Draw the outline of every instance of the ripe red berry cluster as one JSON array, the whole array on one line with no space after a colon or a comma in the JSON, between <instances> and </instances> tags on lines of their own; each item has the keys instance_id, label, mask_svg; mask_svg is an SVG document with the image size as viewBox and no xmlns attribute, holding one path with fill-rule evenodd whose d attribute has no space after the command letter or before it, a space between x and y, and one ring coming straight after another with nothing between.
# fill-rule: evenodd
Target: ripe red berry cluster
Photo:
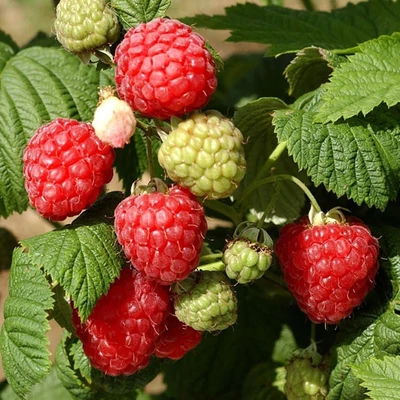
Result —
<instances>
[{"instance_id":1,"label":"ripe red berry cluster","mask_svg":"<svg viewBox=\"0 0 400 400\"><path fill-rule=\"evenodd\" d=\"M378 258L379 247L377 239L372 236L368 227L356 218L349 218L343 223L330 223L318 226L312 226L306 216L298 222L286 225L281 231L275 249L289 289L297 300L299 306L314 323L335 324L352 313L353 309L361 304L367 294L374 287L374 280L378 267Z\"/></svg>"},{"instance_id":2,"label":"ripe red berry cluster","mask_svg":"<svg viewBox=\"0 0 400 400\"><path fill-rule=\"evenodd\" d=\"M210 51L206 48L204 39L190 27L177 20L161 18L157 18L147 23L143 23L129 30L122 41L116 49L115 60L117 66L115 80L120 98L126 101L132 108L146 116L163 119L181 115L199 109L207 104L217 85L215 65Z\"/></svg>"},{"instance_id":3,"label":"ripe red berry cluster","mask_svg":"<svg viewBox=\"0 0 400 400\"><path fill-rule=\"evenodd\" d=\"M62 220L68 217L76 215L89 206L98 198L104 184L110 181L113 175L112 165L114 160L114 152L111 147L101 142L96 136L93 128L90 124L70 119L57 118L51 122L40 127L28 143L23 155L25 186L31 204L43 217L55 220Z\"/></svg>"},{"instance_id":4,"label":"ripe red berry cluster","mask_svg":"<svg viewBox=\"0 0 400 400\"><path fill-rule=\"evenodd\" d=\"M160 285L133 269L126 267L121 270L121 276L112 283L108 292L99 299L87 320L82 323L75 308L73 312L73 321L77 335L82 342L84 351L93 366L108 375L114 376L123 375L130 375L147 366L152 355L163 358L170 358L176 360L182 357L200 343L201 333L179 322L171 313L171 301L168 287Z\"/></svg>"},{"instance_id":5,"label":"ripe red berry cluster","mask_svg":"<svg viewBox=\"0 0 400 400\"><path fill-rule=\"evenodd\" d=\"M166 285L185 279L198 265L202 245L206 232L207 226L203 207L189 190L176 186L171 186L165 194L160 192L147 193L130 196L119 204L115 211L115 228L118 240L122 246L126 256L131 262L134 267L159 283Z\"/></svg>"}]
</instances>

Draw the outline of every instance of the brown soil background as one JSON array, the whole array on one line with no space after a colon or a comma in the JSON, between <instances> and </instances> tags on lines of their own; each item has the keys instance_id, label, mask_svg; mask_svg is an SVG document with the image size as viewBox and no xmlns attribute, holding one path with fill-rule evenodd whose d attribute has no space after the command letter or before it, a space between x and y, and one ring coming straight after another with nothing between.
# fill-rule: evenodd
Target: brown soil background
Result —
<instances>
[{"instance_id":1,"label":"brown soil background","mask_svg":"<svg viewBox=\"0 0 400 400\"><path fill-rule=\"evenodd\" d=\"M38 31L51 32L54 18L53 4L51 0L0 0L0 29L12 36L19 45L25 45ZM0 226L7 228L20 240L45 233L53 229L50 223L40 217L32 209L20 214L14 214L6 219L0 217ZM189 0L173 0L169 15L176 18L204 13L210 15L223 13L224 8L233 4L247 2L242 0L237 1L227 0L204 0L200 2ZM227 32L222 31L202 30L201 32L223 58L234 52L241 52L261 50L265 47L246 43L239 44L224 42L227 37ZM8 271L0 272L0 326L3 322L3 310L4 302L8 295ZM51 330L49 334L51 354L53 354L61 335L61 330L55 322L51 321ZM336 3L338 7L345 5L349 1L341 0L334 2L330 0L315 0L314 3L319 10L330 10L331 4ZM163 389L162 380L159 376L148 388L150 392L157 392ZM300 0L288 0L284 2L285 6L298 9L302 7ZM116 177L107 189L118 190L122 187ZM5 377L2 367L0 354L0 382ZM252 0L258 4L265 4L265 1ZM359 1L351 1L356 4Z\"/></svg>"}]
</instances>

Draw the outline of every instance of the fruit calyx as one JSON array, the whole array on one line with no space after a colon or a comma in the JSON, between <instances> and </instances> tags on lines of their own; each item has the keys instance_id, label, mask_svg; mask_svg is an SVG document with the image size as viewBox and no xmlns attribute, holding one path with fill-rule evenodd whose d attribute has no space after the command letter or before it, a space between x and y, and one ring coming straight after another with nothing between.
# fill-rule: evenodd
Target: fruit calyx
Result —
<instances>
[{"instance_id":1,"label":"fruit calyx","mask_svg":"<svg viewBox=\"0 0 400 400\"><path fill-rule=\"evenodd\" d=\"M313 226L319 226L326 225L331 223L335 223L344 224L347 222L346 218L343 211L351 212L347 209L342 207L335 207L331 209L325 213L321 211L317 211L315 207L312 205L308 214L309 223Z\"/></svg>"}]
</instances>

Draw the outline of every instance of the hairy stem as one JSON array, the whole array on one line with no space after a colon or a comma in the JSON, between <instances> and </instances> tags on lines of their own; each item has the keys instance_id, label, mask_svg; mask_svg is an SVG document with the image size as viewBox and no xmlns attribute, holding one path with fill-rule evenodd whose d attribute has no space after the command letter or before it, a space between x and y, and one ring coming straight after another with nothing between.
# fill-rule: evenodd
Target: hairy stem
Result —
<instances>
[{"instance_id":1,"label":"hairy stem","mask_svg":"<svg viewBox=\"0 0 400 400\"><path fill-rule=\"evenodd\" d=\"M150 138L146 135L146 148L147 152L148 164L150 177L152 180L155 176L154 166L152 150L152 146Z\"/></svg>"},{"instance_id":2,"label":"hairy stem","mask_svg":"<svg viewBox=\"0 0 400 400\"><path fill-rule=\"evenodd\" d=\"M212 263L209 263L204 265L200 265L196 270L205 271L220 272L225 270L225 266L224 262L220 261Z\"/></svg>"},{"instance_id":3,"label":"hairy stem","mask_svg":"<svg viewBox=\"0 0 400 400\"><path fill-rule=\"evenodd\" d=\"M282 141L284 142L279 143L270 155L258 173L255 180L261 179L261 177L268 173L287 147L287 141Z\"/></svg>"}]
</instances>

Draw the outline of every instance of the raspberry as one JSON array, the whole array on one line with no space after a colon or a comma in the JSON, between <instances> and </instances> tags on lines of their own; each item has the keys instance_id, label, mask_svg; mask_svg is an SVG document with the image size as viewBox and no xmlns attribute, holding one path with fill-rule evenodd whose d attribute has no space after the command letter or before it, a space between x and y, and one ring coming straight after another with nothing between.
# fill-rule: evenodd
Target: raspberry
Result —
<instances>
[{"instance_id":1,"label":"raspberry","mask_svg":"<svg viewBox=\"0 0 400 400\"><path fill-rule=\"evenodd\" d=\"M193 277L187 278L190 282L189 290L176 296L174 302L175 316L182 322L196 330L203 331L216 331L225 329L234 324L237 318L237 299L229 281L223 273L217 272L204 271L195 275L195 281L192 283ZM186 282L184 281L181 287L187 287Z\"/></svg>"},{"instance_id":2,"label":"raspberry","mask_svg":"<svg viewBox=\"0 0 400 400\"><path fill-rule=\"evenodd\" d=\"M109 45L115 42L119 36L119 24L116 15L109 7L107 0L61 0L57 6L56 11L55 30L58 41L70 52L75 53L89 52L95 49Z\"/></svg>"},{"instance_id":3,"label":"raspberry","mask_svg":"<svg viewBox=\"0 0 400 400\"><path fill-rule=\"evenodd\" d=\"M113 95L114 91L111 87L107 87L101 90L100 94L101 102L94 114L92 124L99 139L115 148L123 148L130 140L135 131L136 125L136 120L133 111L125 101L119 99Z\"/></svg>"},{"instance_id":4,"label":"raspberry","mask_svg":"<svg viewBox=\"0 0 400 400\"><path fill-rule=\"evenodd\" d=\"M115 60L117 66L115 80L120 98L128 102L133 109L148 117L167 119L173 116L179 116L200 108L207 104L217 85L216 72L212 56L207 49L203 38L188 26L176 20L159 18L130 29L116 49Z\"/></svg>"},{"instance_id":5,"label":"raspberry","mask_svg":"<svg viewBox=\"0 0 400 400\"><path fill-rule=\"evenodd\" d=\"M170 315L166 321L166 331L161 336L156 346L155 355L160 358L168 358L174 360L180 359L189 351L196 347L200 342L202 338L202 332L196 330L184 324L173 315Z\"/></svg>"},{"instance_id":6,"label":"raspberry","mask_svg":"<svg viewBox=\"0 0 400 400\"><path fill-rule=\"evenodd\" d=\"M84 351L93 366L108 375L114 376L123 375L130 375L140 369L146 367L155 349L156 344L165 328L165 322L169 313L170 301L168 289L148 279L141 273L127 268L123 268L120 277L112 283L108 292L99 299L86 322L82 323L75 308L73 314L73 322L76 328L77 335L82 342Z\"/></svg>"},{"instance_id":7,"label":"raspberry","mask_svg":"<svg viewBox=\"0 0 400 400\"><path fill-rule=\"evenodd\" d=\"M246 173L246 162L242 144L243 138L241 133L228 118L216 111L208 111L204 113L195 112L186 120L179 123L165 139L158 152L158 157L160 164L166 171L169 177L178 184L188 188L197 196L205 196L210 199L217 199L227 197L234 191Z\"/></svg>"},{"instance_id":8,"label":"raspberry","mask_svg":"<svg viewBox=\"0 0 400 400\"><path fill-rule=\"evenodd\" d=\"M275 249L289 289L297 300L299 306L314 323L336 324L342 319L350 315L353 309L361 304L366 295L374 287L374 280L378 267L378 259L379 245L377 239L372 236L367 226L354 217L350 217L347 221L327 223L320 225L312 225L307 217L303 217L299 222L288 224L281 231Z\"/></svg>"},{"instance_id":9,"label":"raspberry","mask_svg":"<svg viewBox=\"0 0 400 400\"><path fill-rule=\"evenodd\" d=\"M162 284L169 284L186 278L198 265L201 249L207 226L203 208L197 200L189 191L178 186L171 186L166 194L159 192L147 193L131 196L122 201L115 210L115 228L118 241L122 246L127 257L137 269L145 273L148 277L157 281Z\"/></svg>"},{"instance_id":10,"label":"raspberry","mask_svg":"<svg viewBox=\"0 0 400 400\"><path fill-rule=\"evenodd\" d=\"M109 146L102 143L96 136L93 128L90 124L70 119L58 118L47 124L40 127L28 143L23 156L24 166L25 186L31 204L43 217L55 220L62 220L67 217L76 215L89 206L98 198L104 184L110 181L113 175L112 165L115 157L113 149Z\"/></svg>"},{"instance_id":11,"label":"raspberry","mask_svg":"<svg viewBox=\"0 0 400 400\"><path fill-rule=\"evenodd\" d=\"M258 243L254 243L247 239L240 237L228 243L224 251L223 257L223 261L226 265L226 273L229 278L237 280L238 283L245 284L253 281L262 277L265 271L270 267L272 260L272 252L269 247Z\"/></svg>"},{"instance_id":12,"label":"raspberry","mask_svg":"<svg viewBox=\"0 0 400 400\"><path fill-rule=\"evenodd\" d=\"M288 400L325 400L328 392L327 381L328 383L328 376L326 371L326 367L323 363L317 366L313 366L312 359L308 357L296 356L289 363L286 367L286 380L284 390Z\"/></svg>"}]
</instances>

